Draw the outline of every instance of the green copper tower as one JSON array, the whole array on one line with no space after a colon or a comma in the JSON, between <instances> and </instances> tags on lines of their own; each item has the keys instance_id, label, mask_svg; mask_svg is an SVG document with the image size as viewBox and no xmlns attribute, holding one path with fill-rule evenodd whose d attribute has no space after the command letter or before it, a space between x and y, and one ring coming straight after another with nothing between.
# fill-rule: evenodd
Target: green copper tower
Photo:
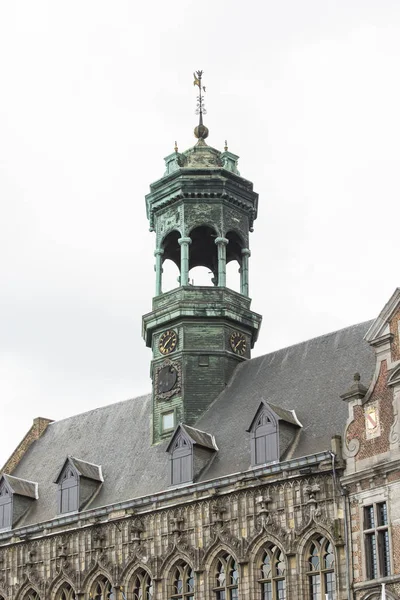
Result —
<instances>
[{"instance_id":1,"label":"green copper tower","mask_svg":"<svg viewBox=\"0 0 400 600\"><path fill-rule=\"evenodd\" d=\"M257 214L258 196L253 190L253 184L240 176L237 166L238 157L226 149L221 152L207 145L208 130L203 123L204 102L201 70L193 74L199 90L198 102L199 124L194 131L197 141L194 147L182 153L177 151L165 158L166 170L164 177L151 185L146 200L147 214L150 224L150 230L156 233L155 263L156 283L152 311L143 317L143 337L153 353L151 366L153 409L153 444L167 437L180 421L192 425L225 387L238 363L249 358L261 324L261 316L251 311L249 293L249 236ZM178 288L162 293L162 264L167 259L173 260L180 272ZM189 284L189 270L198 266L207 267L212 273L214 286L198 286ZM240 293L230 290L226 275L226 264L235 259L240 265Z\"/></svg>"}]
</instances>

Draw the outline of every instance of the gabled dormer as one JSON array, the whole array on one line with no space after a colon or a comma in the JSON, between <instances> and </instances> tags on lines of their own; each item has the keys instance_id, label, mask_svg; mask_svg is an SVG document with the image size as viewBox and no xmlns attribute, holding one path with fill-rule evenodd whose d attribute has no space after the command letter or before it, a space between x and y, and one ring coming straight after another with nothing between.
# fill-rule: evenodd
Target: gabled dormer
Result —
<instances>
[{"instance_id":1,"label":"gabled dormer","mask_svg":"<svg viewBox=\"0 0 400 600\"><path fill-rule=\"evenodd\" d=\"M214 436L184 424L179 424L176 429L166 450L170 455L170 485L177 485L194 481L209 463L211 459L218 450Z\"/></svg>"},{"instance_id":2,"label":"gabled dormer","mask_svg":"<svg viewBox=\"0 0 400 600\"><path fill-rule=\"evenodd\" d=\"M102 471L101 466L86 462L71 456L68 456L57 476L54 481L58 486L58 513L64 513L75 512L83 509L98 491L103 481Z\"/></svg>"},{"instance_id":3,"label":"gabled dormer","mask_svg":"<svg viewBox=\"0 0 400 600\"><path fill-rule=\"evenodd\" d=\"M294 410L289 411L273 405L262 400L247 431L250 433L251 455L251 465L255 466L283 459L290 449L297 438L299 431L302 426L298 420Z\"/></svg>"},{"instance_id":4,"label":"gabled dormer","mask_svg":"<svg viewBox=\"0 0 400 600\"><path fill-rule=\"evenodd\" d=\"M0 478L0 530L7 529L12 529L16 524L32 505L32 502L38 499L38 485L37 483L11 476L7 474L3 474Z\"/></svg>"}]
</instances>

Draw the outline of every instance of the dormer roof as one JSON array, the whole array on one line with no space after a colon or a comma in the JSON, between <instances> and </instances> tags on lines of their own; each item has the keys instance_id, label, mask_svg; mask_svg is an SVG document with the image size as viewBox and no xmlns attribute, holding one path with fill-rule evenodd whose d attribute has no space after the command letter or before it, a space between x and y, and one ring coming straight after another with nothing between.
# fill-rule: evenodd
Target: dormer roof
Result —
<instances>
[{"instance_id":1,"label":"dormer roof","mask_svg":"<svg viewBox=\"0 0 400 600\"><path fill-rule=\"evenodd\" d=\"M259 414L261 409L265 406L269 408L272 412L277 420L278 421L284 421L292 424L298 427L302 427L302 425L298 419L295 410L290 410L279 407L269 402L262 400L259 405L249 426L246 430L247 432L251 431L257 418Z\"/></svg>"},{"instance_id":2,"label":"dormer roof","mask_svg":"<svg viewBox=\"0 0 400 600\"><path fill-rule=\"evenodd\" d=\"M98 465L81 460L71 456L67 456L67 457L56 477L53 483L59 483L59 479L64 471L66 464L69 463L77 474L77 475L100 482L104 481L102 474L102 467Z\"/></svg>"},{"instance_id":3,"label":"dormer roof","mask_svg":"<svg viewBox=\"0 0 400 600\"><path fill-rule=\"evenodd\" d=\"M180 423L176 428L174 433L166 449L166 453L170 451L177 436L181 430L185 435L186 433L185 437L188 437L191 443L214 451L219 451L214 436L210 434L195 428L182 423Z\"/></svg>"},{"instance_id":4,"label":"dormer roof","mask_svg":"<svg viewBox=\"0 0 400 600\"><path fill-rule=\"evenodd\" d=\"M38 483L16 477L7 474L3 474L0 478L0 484L3 479L7 486L13 494L23 496L34 499L38 499Z\"/></svg>"}]
</instances>

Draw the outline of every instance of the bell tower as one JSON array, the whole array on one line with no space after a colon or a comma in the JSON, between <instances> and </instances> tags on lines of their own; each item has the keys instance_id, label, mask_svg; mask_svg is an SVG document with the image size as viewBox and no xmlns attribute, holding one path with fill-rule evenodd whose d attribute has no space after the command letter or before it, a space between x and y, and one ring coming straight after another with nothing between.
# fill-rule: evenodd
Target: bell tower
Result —
<instances>
[{"instance_id":1,"label":"bell tower","mask_svg":"<svg viewBox=\"0 0 400 600\"><path fill-rule=\"evenodd\" d=\"M153 414L153 444L169 436L179 422L193 424L227 384L236 366L250 357L250 351L256 341L262 317L250 310L249 285L249 236L257 213L258 197L251 182L241 177L237 168L238 157L226 149L221 152L209 146L206 141L209 131L203 123L204 101L201 71L196 71L194 84L200 89L196 104L200 122L194 131L197 142L194 147L182 153L177 150L165 158L166 170L163 177L150 186L150 193L145 197L150 230L156 233L155 263L156 283L151 312L143 316L142 332L147 346L152 348L153 356L151 367ZM168 259L178 266L180 274L176 289L163 293L162 288L163 262ZM189 270L198 266L207 267L213 274L213 286L197 286L189 283ZM240 265L240 293L230 289L226 276L226 264L235 259Z\"/></svg>"}]
</instances>

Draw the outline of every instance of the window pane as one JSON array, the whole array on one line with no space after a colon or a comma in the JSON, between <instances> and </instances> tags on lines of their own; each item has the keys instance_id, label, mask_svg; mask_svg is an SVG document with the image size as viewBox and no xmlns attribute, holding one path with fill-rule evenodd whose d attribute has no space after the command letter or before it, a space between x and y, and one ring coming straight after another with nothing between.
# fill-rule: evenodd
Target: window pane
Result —
<instances>
[{"instance_id":1,"label":"window pane","mask_svg":"<svg viewBox=\"0 0 400 600\"><path fill-rule=\"evenodd\" d=\"M314 575L310 577L310 600L320 600L320 575Z\"/></svg>"},{"instance_id":2,"label":"window pane","mask_svg":"<svg viewBox=\"0 0 400 600\"><path fill-rule=\"evenodd\" d=\"M286 584L285 580L280 580L276 582L276 596L277 600L286 600Z\"/></svg>"},{"instance_id":3,"label":"window pane","mask_svg":"<svg viewBox=\"0 0 400 600\"><path fill-rule=\"evenodd\" d=\"M380 558L381 576L386 576L390 575L390 563L389 540L389 534L387 530L379 532L378 536L380 553Z\"/></svg>"},{"instance_id":4,"label":"window pane","mask_svg":"<svg viewBox=\"0 0 400 600\"><path fill-rule=\"evenodd\" d=\"M376 542L376 537L374 533L370 534L365 536L366 547L366 558L367 566L368 578L373 579L377 578L377 565Z\"/></svg>"},{"instance_id":5,"label":"window pane","mask_svg":"<svg viewBox=\"0 0 400 600\"><path fill-rule=\"evenodd\" d=\"M328 600L334 600L335 586L335 584L334 573L330 572L332 573L326 573L325 576L325 592L328 596Z\"/></svg>"},{"instance_id":6,"label":"window pane","mask_svg":"<svg viewBox=\"0 0 400 600\"><path fill-rule=\"evenodd\" d=\"M374 513L374 508L373 506L369 506L364 508L364 521L365 521L364 525L364 529L369 529L374 528L375 524Z\"/></svg>"},{"instance_id":7,"label":"window pane","mask_svg":"<svg viewBox=\"0 0 400 600\"><path fill-rule=\"evenodd\" d=\"M271 582L267 582L262 584L263 598L263 600L273 600L272 593L272 584Z\"/></svg>"},{"instance_id":8,"label":"window pane","mask_svg":"<svg viewBox=\"0 0 400 600\"><path fill-rule=\"evenodd\" d=\"M174 428L174 412L170 412L162 415L162 427L163 431L169 430Z\"/></svg>"},{"instance_id":9,"label":"window pane","mask_svg":"<svg viewBox=\"0 0 400 600\"><path fill-rule=\"evenodd\" d=\"M377 510L378 526L384 526L388 524L387 519L387 508L386 503L381 503L377 505Z\"/></svg>"}]
</instances>

